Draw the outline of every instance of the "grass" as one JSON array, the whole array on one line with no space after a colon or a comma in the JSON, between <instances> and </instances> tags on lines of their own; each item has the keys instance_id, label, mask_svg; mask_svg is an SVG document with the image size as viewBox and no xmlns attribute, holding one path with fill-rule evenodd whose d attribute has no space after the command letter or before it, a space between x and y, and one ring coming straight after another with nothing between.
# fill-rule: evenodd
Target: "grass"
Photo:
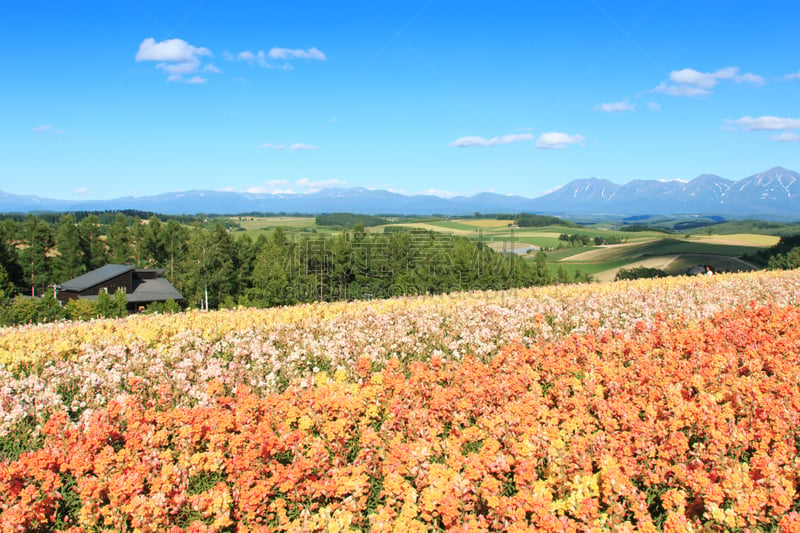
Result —
<instances>
[{"instance_id":1,"label":"grass","mask_svg":"<svg viewBox=\"0 0 800 533\"><path fill-rule=\"evenodd\" d=\"M619 269L641 266L663 269L668 275L681 275L694 265L709 265L717 272L728 271L734 272L753 270L753 266L736 258L752 250L756 243L760 242L767 246L770 240L758 235L740 235L733 239L694 239L688 240L669 238L661 238L633 244L598 247L568 248L548 253L549 264L555 270L561 265L570 273L577 270L593 275L599 281L612 281ZM747 243L749 244L729 244L733 242Z\"/></svg>"},{"instance_id":2,"label":"grass","mask_svg":"<svg viewBox=\"0 0 800 533\"><path fill-rule=\"evenodd\" d=\"M452 222L418 222L408 223L396 222L391 224L393 226L399 226L407 228L410 230L415 229L420 230L441 232L465 236L477 236L476 228ZM381 226L377 226L376 228L370 228L370 230L381 228Z\"/></svg>"},{"instance_id":3,"label":"grass","mask_svg":"<svg viewBox=\"0 0 800 533\"><path fill-rule=\"evenodd\" d=\"M309 229L316 228L315 217L296 217L286 216L264 217L244 217L231 217L230 220L239 223L241 227L247 231L270 229L280 226L284 227L301 228L307 228Z\"/></svg>"},{"instance_id":4,"label":"grass","mask_svg":"<svg viewBox=\"0 0 800 533\"><path fill-rule=\"evenodd\" d=\"M662 269L667 275L685 275L690 268L697 265L708 265L716 272L739 272L756 270L752 265L732 257L709 254L684 254L682 255L651 256L641 260L630 262L602 263L597 264L585 263L561 263L594 275L597 281L604 282L613 281L618 271L623 268L644 267Z\"/></svg>"},{"instance_id":5,"label":"grass","mask_svg":"<svg viewBox=\"0 0 800 533\"><path fill-rule=\"evenodd\" d=\"M780 239L780 237L771 235L749 234L730 234L726 235L722 235L702 236L701 234L692 238L702 241L716 243L735 243L747 246L760 247L769 247L775 245Z\"/></svg>"},{"instance_id":6,"label":"grass","mask_svg":"<svg viewBox=\"0 0 800 533\"><path fill-rule=\"evenodd\" d=\"M480 226L468 223L464 221L440 221L436 222L431 222L427 224L434 226L447 229L451 229L461 231L475 232L479 229L485 229L485 226Z\"/></svg>"},{"instance_id":7,"label":"grass","mask_svg":"<svg viewBox=\"0 0 800 533\"><path fill-rule=\"evenodd\" d=\"M600 263L627 260L631 261L640 259L647 256L694 254L704 254L737 257L753 251L752 246L720 244L690 240L689 241L671 238L664 238L641 243L618 246L599 247L571 258L581 262Z\"/></svg>"},{"instance_id":8,"label":"grass","mask_svg":"<svg viewBox=\"0 0 800 533\"><path fill-rule=\"evenodd\" d=\"M611 269L616 269L626 267L629 263L622 261L615 263L600 263L596 264L588 263L548 263L548 268L555 274L561 267L571 275L572 275L577 271L597 277L598 275Z\"/></svg>"},{"instance_id":9,"label":"grass","mask_svg":"<svg viewBox=\"0 0 800 533\"><path fill-rule=\"evenodd\" d=\"M509 224L513 224L513 220L482 219L470 220L462 220L455 220L454 222L461 224L479 228L508 228Z\"/></svg>"},{"instance_id":10,"label":"grass","mask_svg":"<svg viewBox=\"0 0 800 533\"><path fill-rule=\"evenodd\" d=\"M718 272L730 272L751 271L757 268L745 262L736 259L736 258L704 254L685 254L672 261L665 270L668 274L673 275L683 274L690 268L695 265L710 265L712 269Z\"/></svg>"}]
</instances>

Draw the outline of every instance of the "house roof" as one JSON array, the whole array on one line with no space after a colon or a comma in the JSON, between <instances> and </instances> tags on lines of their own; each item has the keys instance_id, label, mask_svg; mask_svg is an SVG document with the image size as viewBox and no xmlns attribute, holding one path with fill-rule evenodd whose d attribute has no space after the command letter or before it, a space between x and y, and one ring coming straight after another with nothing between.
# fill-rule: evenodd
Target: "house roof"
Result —
<instances>
[{"instance_id":1,"label":"house roof","mask_svg":"<svg viewBox=\"0 0 800 533\"><path fill-rule=\"evenodd\" d=\"M61 284L61 290L80 292L109 280L113 278L129 271L133 271L135 268L129 265L113 264L108 264L104 266L86 273L71 280L65 282Z\"/></svg>"},{"instance_id":2,"label":"house roof","mask_svg":"<svg viewBox=\"0 0 800 533\"><path fill-rule=\"evenodd\" d=\"M183 296L170 283L166 278L157 278L155 279L135 280L133 293L125 293L126 301L130 303L147 303L155 301L165 301L171 299L176 301L183 300ZM82 300L97 301L98 295L90 295L86 296L81 296Z\"/></svg>"},{"instance_id":3,"label":"house roof","mask_svg":"<svg viewBox=\"0 0 800 533\"><path fill-rule=\"evenodd\" d=\"M156 301L165 301L169 299L177 301L183 299L181 293L176 290L166 278L149 279L135 280L133 292L126 295L127 302L136 303Z\"/></svg>"}]
</instances>

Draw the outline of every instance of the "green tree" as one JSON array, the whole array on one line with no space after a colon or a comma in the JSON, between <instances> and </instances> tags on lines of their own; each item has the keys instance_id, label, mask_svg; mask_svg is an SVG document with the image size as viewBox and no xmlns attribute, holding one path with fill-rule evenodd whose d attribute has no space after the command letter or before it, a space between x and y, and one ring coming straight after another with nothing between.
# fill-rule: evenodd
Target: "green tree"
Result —
<instances>
[{"instance_id":1,"label":"green tree","mask_svg":"<svg viewBox=\"0 0 800 533\"><path fill-rule=\"evenodd\" d=\"M0 323L7 325L17 325L44 322L50 322L60 320L65 317L65 313L58 301L54 299L51 293L41 298L15 298L10 304L3 306L0 310Z\"/></svg>"},{"instance_id":2,"label":"green tree","mask_svg":"<svg viewBox=\"0 0 800 533\"><path fill-rule=\"evenodd\" d=\"M786 253L779 253L770 257L766 268L770 270L785 269L793 269L800 268L800 246L793 248Z\"/></svg>"},{"instance_id":3,"label":"green tree","mask_svg":"<svg viewBox=\"0 0 800 533\"><path fill-rule=\"evenodd\" d=\"M235 243L225 228L218 224L210 231L197 227L193 230L188 245L188 252L182 266L179 278L184 296L205 309L215 308L228 296L237 296L238 283L237 274L238 268Z\"/></svg>"},{"instance_id":4,"label":"green tree","mask_svg":"<svg viewBox=\"0 0 800 533\"><path fill-rule=\"evenodd\" d=\"M667 277L667 273L660 269L641 266L629 268L623 268L618 271L615 277L615 281L624 280L629 280L647 278L654 278Z\"/></svg>"},{"instance_id":5,"label":"green tree","mask_svg":"<svg viewBox=\"0 0 800 533\"><path fill-rule=\"evenodd\" d=\"M14 287L9 278L8 274L6 270L2 264L0 264L0 306L4 306L8 302L15 292Z\"/></svg>"},{"instance_id":6,"label":"green tree","mask_svg":"<svg viewBox=\"0 0 800 533\"><path fill-rule=\"evenodd\" d=\"M167 243L166 227L157 216L153 215L147 222L142 239L141 246L146 265L157 267L166 267L169 263L169 255Z\"/></svg>"},{"instance_id":7,"label":"green tree","mask_svg":"<svg viewBox=\"0 0 800 533\"><path fill-rule=\"evenodd\" d=\"M263 250L259 252L256 258L252 276L252 287L247 290L245 296L245 304L261 307L270 307L285 304L289 299L287 294L288 280L288 274L285 268L285 261L284 250L276 245L275 240L270 240Z\"/></svg>"},{"instance_id":8,"label":"green tree","mask_svg":"<svg viewBox=\"0 0 800 533\"><path fill-rule=\"evenodd\" d=\"M80 242L80 246L84 263L86 270L93 270L102 266L107 263L107 251L105 243L101 237L102 233L102 229L98 218L95 214L90 214L81 220L78 224L78 231Z\"/></svg>"},{"instance_id":9,"label":"green tree","mask_svg":"<svg viewBox=\"0 0 800 533\"><path fill-rule=\"evenodd\" d=\"M61 216L57 225L55 242L58 255L54 260L54 265L55 279L59 281L66 281L74 278L81 274L85 271L85 262L81 248L80 238L77 224L73 215L68 213Z\"/></svg>"},{"instance_id":10,"label":"green tree","mask_svg":"<svg viewBox=\"0 0 800 533\"><path fill-rule=\"evenodd\" d=\"M109 262L117 264L125 264L130 262L132 258L132 236L127 224L127 220L124 214L117 213L113 223L108 228L106 235L106 242L109 252Z\"/></svg>"},{"instance_id":11,"label":"green tree","mask_svg":"<svg viewBox=\"0 0 800 533\"><path fill-rule=\"evenodd\" d=\"M189 231L186 227L174 220L169 220L164 228L159 230L159 237L163 244L165 258L163 266L168 269L169 279L173 285L176 281L176 276L175 267L183 262L188 249Z\"/></svg>"},{"instance_id":12,"label":"green tree","mask_svg":"<svg viewBox=\"0 0 800 533\"><path fill-rule=\"evenodd\" d=\"M130 229L131 241L131 247L133 259L133 263L138 267L143 268L152 265L147 248L148 246L146 234L148 233L146 223L137 217Z\"/></svg>"},{"instance_id":13,"label":"green tree","mask_svg":"<svg viewBox=\"0 0 800 533\"><path fill-rule=\"evenodd\" d=\"M95 302L85 299L71 299L65 306L66 316L71 320L89 320L100 317Z\"/></svg>"},{"instance_id":14,"label":"green tree","mask_svg":"<svg viewBox=\"0 0 800 533\"><path fill-rule=\"evenodd\" d=\"M49 253L54 245L51 228L46 222L29 213L26 217L21 229L23 247L20 252L20 257L26 282L30 289L31 296L44 294L47 289L47 285L50 280L50 262Z\"/></svg>"},{"instance_id":15,"label":"green tree","mask_svg":"<svg viewBox=\"0 0 800 533\"><path fill-rule=\"evenodd\" d=\"M6 325L16 325L36 323L38 315L38 308L36 298L15 298L10 304L3 307L0 311L0 322Z\"/></svg>"},{"instance_id":16,"label":"green tree","mask_svg":"<svg viewBox=\"0 0 800 533\"><path fill-rule=\"evenodd\" d=\"M127 301L124 292L119 288L112 297L107 291L101 291L98 296L95 302L97 313L104 318L121 318L127 316Z\"/></svg>"},{"instance_id":17,"label":"green tree","mask_svg":"<svg viewBox=\"0 0 800 533\"><path fill-rule=\"evenodd\" d=\"M65 318L66 314L64 309L52 293L46 293L43 297L38 299L37 304L37 309L36 322L53 322Z\"/></svg>"},{"instance_id":18,"label":"green tree","mask_svg":"<svg viewBox=\"0 0 800 533\"><path fill-rule=\"evenodd\" d=\"M23 271L19 263L19 259L16 244L18 239L19 225L12 219L8 219L0 223L0 266L2 266L7 274L8 280L14 287L19 288L23 287L24 276Z\"/></svg>"},{"instance_id":19,"label":"green tree","mask_svg":"<svg viewBox=\"0 0 800 533\"><path fill-rule=\"evenodd\" d=\"M244 291L252 286L252 278L258 252L260 249L248 234L245 234L236 241L236 245L238 269L237 276L240 281L239 291Z\"/></svg>"},{"instance_id":20,"label":"green tree","mask_svg":"<svg viewBox=\"0 0 800 533\"><path fill-rule=\"evenodd\" d=\"M547 256L544 252L540 251L535 255L534 262L534 268L532 274L532 285L546 285L552 283L553 277L547 266Z\"/></svg>"}]
</instances>

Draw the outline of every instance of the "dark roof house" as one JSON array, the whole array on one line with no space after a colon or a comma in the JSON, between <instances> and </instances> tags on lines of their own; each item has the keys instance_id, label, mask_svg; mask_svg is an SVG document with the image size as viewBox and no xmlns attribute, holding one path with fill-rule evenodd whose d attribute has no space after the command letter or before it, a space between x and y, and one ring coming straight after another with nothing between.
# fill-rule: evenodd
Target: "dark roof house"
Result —
<instances>
[{"instance_id":1,"label":"dark roof house","mask_svg":"<svg viewBox=\"0 0 800 533\"><path fill-rule=\"evenodd\" d=\"M129 312L135 312L152 302L163 302L169 300L182 301L183 297L163 275L164 271L160 269L136 269L130 265L108 264L104 266L65 282L58 287L57 298L64 304L73 299L82 299L95 300L100 292L107 292L113 295L117 290L121 290L125 293Z\"/></svg>"}]
</instances>

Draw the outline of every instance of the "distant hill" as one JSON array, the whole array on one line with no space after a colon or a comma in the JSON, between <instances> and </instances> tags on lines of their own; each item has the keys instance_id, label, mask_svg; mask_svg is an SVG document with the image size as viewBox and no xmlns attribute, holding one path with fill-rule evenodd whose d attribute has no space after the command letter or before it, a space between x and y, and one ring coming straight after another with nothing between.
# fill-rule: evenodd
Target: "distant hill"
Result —
<instances>
[{"instance_id":1,"label":"distant hill","mask_svg":"<svg viewBox=\"0 0 800 533\"><path fill-rule=\"evenodd\" d=\"M546 195L531 199L519 196L490 193L446 198L429 195L404 195L384 190L376 190L359 187L327 189L308 194L260 194L202 190L196 190L139 197L126 197L108 200L69 201L0 193L0 212L23 212L138 209L167 214L233 214L254 212L319 213L347 212L373 215L386 214L423 215L433 214L452 215L467 215L475 213L519 213L524 212L571 216L584 215L716 215L737 218L800 219L800 173L777 167L735 182L709 173L687 182L678 181L635 180L621 186L608 180L593 178L575 180Z\"/></svg>"}]
</instances>

